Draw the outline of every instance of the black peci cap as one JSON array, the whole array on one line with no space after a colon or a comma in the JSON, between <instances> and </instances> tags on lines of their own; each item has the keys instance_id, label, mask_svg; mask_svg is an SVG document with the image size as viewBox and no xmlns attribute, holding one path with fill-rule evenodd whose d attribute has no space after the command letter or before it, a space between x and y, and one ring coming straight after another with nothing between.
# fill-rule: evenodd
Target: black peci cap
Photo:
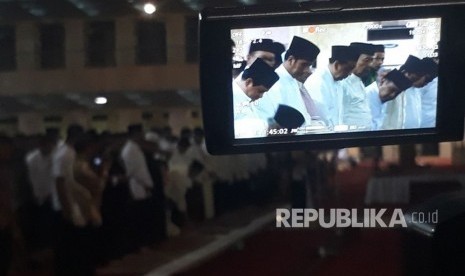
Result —
<instances>
[{"instance_id":1,"label":"black peci cap","mask_svg":"<svg viewBox=\"0 0 465 276\"><path fill-rule=\"evenodd\" d=\"M395 69L391 71L384 77L387 79L392 81L397 87L400 91L403 91L412 86L412 82L402 74L399 70Z\"/></svg>"},{"instance_id":2,"label":"black peci cap","mask_svg":"<svg viewBox=\"0 0 465 276\"><path fill-rule=\"evenodd\" d=\"M351 61L357 61L359 57L359 53L356 49L356 48L350 46L334 45L336 46L332 46L332 59L344 62Z\"/></svg>"},{"instance_id":3,"label":"black peci cap","mask_svg":"<svg viewBox=\"0 0 465 276\"><path fill-rule=\"evenodd\" d=\"M426 73L424 66L424 63L419 58L412 55L409 55L407 59L403 65L401 66L399 70L401 71L405 71L413 73L427 74Z\"/></svg>"},{"instance_id":4,"label":"black peci cap","mask_svg":"<svg viewBox=\"0 0 465 276\"><path fill-rule=\"evenodd\" d=\"M353 42L349 45L351 46L358 50L359 54L365 54L370 56L374 56L373 55L375 51L375 47L373 44L356 42Z\"/></svg>"},{"instance_id":5,"label":"black peci cap","mask_svg":"<svg viewBox=\"0 0 465 276\"><path fill-rule=\"evenodd\" d=\"M426 57L428 58L423 58L421 61L423 65L424 69L425 72L433 78L437 77L438 75L438 65L432 58Z\"/></svg>"},{"instance_id":6,"label":"black peci cap","mask_svg":"<svg viewBox=\"0 0 465 276\"><path fill-rule=\"evenodd\" d=\"M375 44L374 46L373 44L373 48L375 53L379 52L384 53L385 51L385 46L381 44Z\"/></svg>"},{"instance_id":7,"label":"black peci cap","mask_svg":"<svg viewBox=\"0 0 465 276\"><path fill-rule=\"evenodd\" d=\"M274 51L275 57L276 62L275 67L278 67L283 62L281 54L285 51L285 46L282 44L278 42L274 42L275 46L274 48L275 52Z\"/></svg>"},{"instance_id":8,"label":"black peci cap","mask_svg":"<svg viewBox=\"0 0 465 276\"><path fill-rule=\"evenodd\" d=\"M271 39L268 39L263 38L259 39L256 39L252 40L250 45L249 52L250 53L257 51L265 51L277 54L277 53L281 54L284 50L284 46L283 47L281 43L275 42ZM283 48L280 53L279 52L280 47L280 44Z\"/></svg>"},{"instance_id":9,"label":"black peci cap","mask_svg":"<svg viewBox=\"0 0 465 276\"><path fill-rule=\"evenodd\" d=\"M290 129L300 127L305 121L305 120L302 114L297 110L291 107L286 105L280 104L275 114L274 119L280 126Z\"/></svg>"},{"instance_id":10,"label":"black peci cap","mask_svg":"<svg viewBox=\"0 0 465 276\"><path fill-rule=\"evenodd\" d=\"M257 58L249 68L245 69L242 75L243 80L250 78L253 80L254 86L262 85L268 88L270 88L279 80L279 76L275 73L273 68L271 67L261 59Z\"/></svg>"},{"instance_id":11,"label":"black peci cap","mask_svg":"<svg viewBox=\"0 0 465 276\"><path fill-rule=\"evenodd\" d=\"M291 55L298 59L304 59L308 61L314 61L320 52L320 50L316 45L309 41L303 38L296 36L294 36L292 41L287 51L287 56Z\"/></svg>"}]
</instances>

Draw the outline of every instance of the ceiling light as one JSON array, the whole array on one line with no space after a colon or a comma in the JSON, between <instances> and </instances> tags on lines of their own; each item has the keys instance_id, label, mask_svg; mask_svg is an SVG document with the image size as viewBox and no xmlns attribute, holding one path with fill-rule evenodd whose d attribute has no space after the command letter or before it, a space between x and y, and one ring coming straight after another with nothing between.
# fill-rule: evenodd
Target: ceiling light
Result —
<instances>
[{"instance_id":1,"label":"ceiling light","mask_svg":"<svg viewBox=\"0 0 465 276\"><path fill-rule=\"evenodd\" d=\"M107 103L107 98L105 97L96 97L94 100L95 103L99 105L103 105Z\"/></svg>"},{"instance_id":2,"label":"ceiling light","mask_svg":"<svg viewBox=\"0 0 465 276\"><path fill-rule=\"evenodd\" d=\"M154 4L150 3L146 3L143 7L145 13L149 14L149 15L153 14L156 10L156 6Z\"/></svg>"}]
</instances>

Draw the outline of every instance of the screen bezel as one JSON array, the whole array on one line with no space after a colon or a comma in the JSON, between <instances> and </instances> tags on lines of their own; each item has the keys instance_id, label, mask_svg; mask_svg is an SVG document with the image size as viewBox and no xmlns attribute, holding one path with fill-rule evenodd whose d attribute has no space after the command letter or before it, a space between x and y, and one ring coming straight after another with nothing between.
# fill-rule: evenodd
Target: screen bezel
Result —
<instances>
[{"instance_id":1,"label":"screen bezel","mask_svg":"<svg viewBox=\"0 0 465 276\"><path fill-rule=\"evenodd\" d=\"M286 8L287 12L273 13L259 7L236 9L211 9L202 12L200 23L200 63L202 107L207 146L210 153L215 154L259 152L283 150L322 149L362 146L461 140L463 135L463 96L456 92L464 83L459 74L459 68L463 68L465 57L459 51L465 44L465 40L460 33L460 26L464 26L465 20L461 16L465 10L465 5L449 5L398 7L347 9L336 8L313 11L300 5ZM277 26L314 25L323 24L429 18L441 18L441 39L439 47L439 67L438 90L437 119L435 128L389 130L290 136L279 136L259 138L234 139L234 128L231 78L232 72L230 34L231 29Z\"/></svg>"}]
</instances>

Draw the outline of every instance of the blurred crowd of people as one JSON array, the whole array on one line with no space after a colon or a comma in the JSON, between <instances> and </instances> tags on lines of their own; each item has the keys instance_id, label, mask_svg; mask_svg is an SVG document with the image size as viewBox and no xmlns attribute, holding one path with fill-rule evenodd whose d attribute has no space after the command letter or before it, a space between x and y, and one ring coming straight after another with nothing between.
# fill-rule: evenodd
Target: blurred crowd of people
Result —
<instances>
[{"instance_id":1,"label":"blurred crowd of people","mask_svg":"<svg viewBox=\"0 0 465 276\"><path fill-rule=\"evenodd\" d=\"M61 139L57 129L48 129L44 135L8 137L0 135L0 245L0 275L6 275L19 251L27 264L33 252L46 248L53 249L55 275L93 275L98 265L148 246L154 246L169 237L179 235L186 224L209 219L248 204L265 204L285 194L285 186L291 182L297 187L294 202L304 202L301 187L307 180L309 157L316 158L308 153L296 154L257 154L218 156L209 155L205 147L203 130L183 128L178 137L174 135L169 127L144 131L142 125L132 125L122 134L98 133L73 124L68 126L65 138Z\"/></svg>"}]
</instances>

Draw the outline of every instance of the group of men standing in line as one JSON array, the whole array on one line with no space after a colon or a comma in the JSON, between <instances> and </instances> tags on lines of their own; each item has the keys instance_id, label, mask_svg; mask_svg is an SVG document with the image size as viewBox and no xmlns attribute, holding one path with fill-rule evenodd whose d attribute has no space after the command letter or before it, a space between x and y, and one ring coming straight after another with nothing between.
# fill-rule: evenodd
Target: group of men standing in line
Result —
<instances>
[{"instance_id":1,"label":"group of men standing in line","mask_svg":"<svg viewBox=\"0 0 465 276\"><path fill-rule=\"evenodd\" d=\"M265 137L274 134L303 134L345 131L361 131L435 127L436 115L438 60L431 58L420 58L410 55L400 68L388 71L382 68L385 54L384 45L354 42L349 45L335 45L331 47L331 56L327 65L313 68L320 50L317 45L299 36L294 36L286 51L283 45L270 39L256 39L251 42L249 52L246 58L244 70L234 75L232 84L233 90L234 118L235 138ZM273 128L287 129L285 132L271 132Z\"/></svg>"}]
</instances>

